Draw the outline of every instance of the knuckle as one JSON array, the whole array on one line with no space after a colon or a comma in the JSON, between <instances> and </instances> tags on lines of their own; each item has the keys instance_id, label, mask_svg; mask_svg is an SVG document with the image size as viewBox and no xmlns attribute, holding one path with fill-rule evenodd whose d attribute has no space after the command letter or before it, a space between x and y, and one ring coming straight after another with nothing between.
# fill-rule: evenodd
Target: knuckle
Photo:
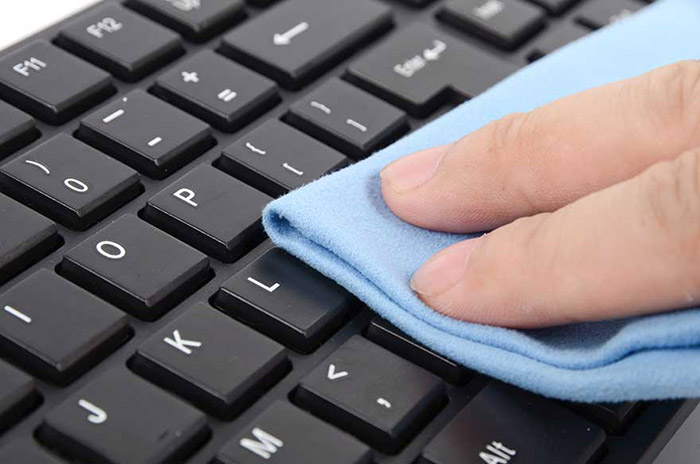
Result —
<instances>
[{"instance_id":1,"label":"knuckle","mask_svg":"<svg viewBox=\"0 0 700 464\"><path fill-rule=\"evenodd\" d=\"M654 127L669 129L673 132L671 136L688 142L688 147L692 145L691 140L696 140L700 135L700 60L685 60L663 67L647 74L646 85L640 89L646 93L646 101L652 102L647 109L652 120Z\"/></svg>"},{"instance_id":2,"label":"knuckle","mask_svg":"<svg viewBox=\"0 0 700 464\"><path fill-rule=\"evenodd\" d=\"M644 207L651 222L651 228L662 237L662 242L667 252L676 255L678 262L688 266L688 274L699 284L696 288L700 288L700 268L697 264L700 259L700 148L686 152L674 160L655 164L643 176Z\"/></svg>"}]
</instances>

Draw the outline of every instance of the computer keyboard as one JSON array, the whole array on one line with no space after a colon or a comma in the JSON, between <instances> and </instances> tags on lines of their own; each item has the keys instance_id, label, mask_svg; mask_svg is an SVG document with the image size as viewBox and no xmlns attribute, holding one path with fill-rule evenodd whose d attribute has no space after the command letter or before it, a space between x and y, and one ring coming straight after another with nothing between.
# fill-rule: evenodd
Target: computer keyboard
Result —
<instances>
[{"instance_id":1,"label":"computer keyboard","mask_svg":"<svg viewBox=\"0 0 700 464\"><path fill-rule=\"evenodd\" d=\"M367 156L561 46L645 6L636 0L208 0L107 0L0 53L0 283L0 464L261 464L265 463L402 464L627 464L650 461L696 401L631 402L619 404L576 404L544 398L477 374L426 348L363 307L352 295L266 240L260 222L261 209L272 199Z\"/></svg>"}]
</instances>

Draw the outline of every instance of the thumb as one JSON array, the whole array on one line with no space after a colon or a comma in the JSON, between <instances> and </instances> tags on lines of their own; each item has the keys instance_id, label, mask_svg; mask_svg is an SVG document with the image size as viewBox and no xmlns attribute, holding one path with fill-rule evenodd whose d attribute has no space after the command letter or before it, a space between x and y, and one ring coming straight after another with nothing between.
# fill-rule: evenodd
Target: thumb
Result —
<instances>
[{"instance_id":1,"label":"thumb","mask_svg":"<svg viewBox=\"0 0 700 464\"><path fill-rule=\"evenodd\" d=\"M585 197L553 213L544 213L518 220L479 238L460 242L436 254L415 273L411 285L426 304L447 315L472 322L520 328L530 328L625 317L691 306L700 298L700 148L672 160L656 164L636 177Z\"/></svg>"}]
</instances>

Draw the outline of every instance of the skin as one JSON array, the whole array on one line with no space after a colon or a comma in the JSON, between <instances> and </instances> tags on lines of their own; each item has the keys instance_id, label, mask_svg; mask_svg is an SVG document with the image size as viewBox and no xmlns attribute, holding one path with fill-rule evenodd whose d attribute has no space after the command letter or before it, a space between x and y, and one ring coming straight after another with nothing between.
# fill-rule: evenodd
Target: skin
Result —
<instances>
[{"instance_id":1,"label":"skin","mask_svg":"<svg viewBox=\"0 0 700 464\"><path fill-rule=\"evenodd\" d=\"M700 61L686 61L660 68L638 77L582 92L523 114L514 114L492 123L451 144L408 155L388 165L381 173L382 190L386 203L397 216L414 225L428 229L459 233L493 230L479 238L460 242L432 256L413 276L411 286L425 303L448 316L468 321L516 328L531 328L633 316L694 306L700 301Z\"/></svg>"}]
</instances>

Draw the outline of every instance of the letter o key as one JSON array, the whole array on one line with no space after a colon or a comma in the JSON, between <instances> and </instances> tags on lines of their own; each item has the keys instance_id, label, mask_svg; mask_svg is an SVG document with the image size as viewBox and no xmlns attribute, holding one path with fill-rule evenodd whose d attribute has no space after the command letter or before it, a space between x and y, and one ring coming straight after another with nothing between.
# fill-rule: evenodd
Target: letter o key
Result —
<instances>
[{"instance_id":1,"label":"letter o key","mask_svg":"<svg viewBox=\"0 0 700 464\"><path fill-rule=\"evenodd\" d=\"M127 252L123 246L118 243L111 241L100 241L96 246L96 250L103 256L109 259L116 260L122 259L126 256Z\"/></svg>"}]
</instances>

